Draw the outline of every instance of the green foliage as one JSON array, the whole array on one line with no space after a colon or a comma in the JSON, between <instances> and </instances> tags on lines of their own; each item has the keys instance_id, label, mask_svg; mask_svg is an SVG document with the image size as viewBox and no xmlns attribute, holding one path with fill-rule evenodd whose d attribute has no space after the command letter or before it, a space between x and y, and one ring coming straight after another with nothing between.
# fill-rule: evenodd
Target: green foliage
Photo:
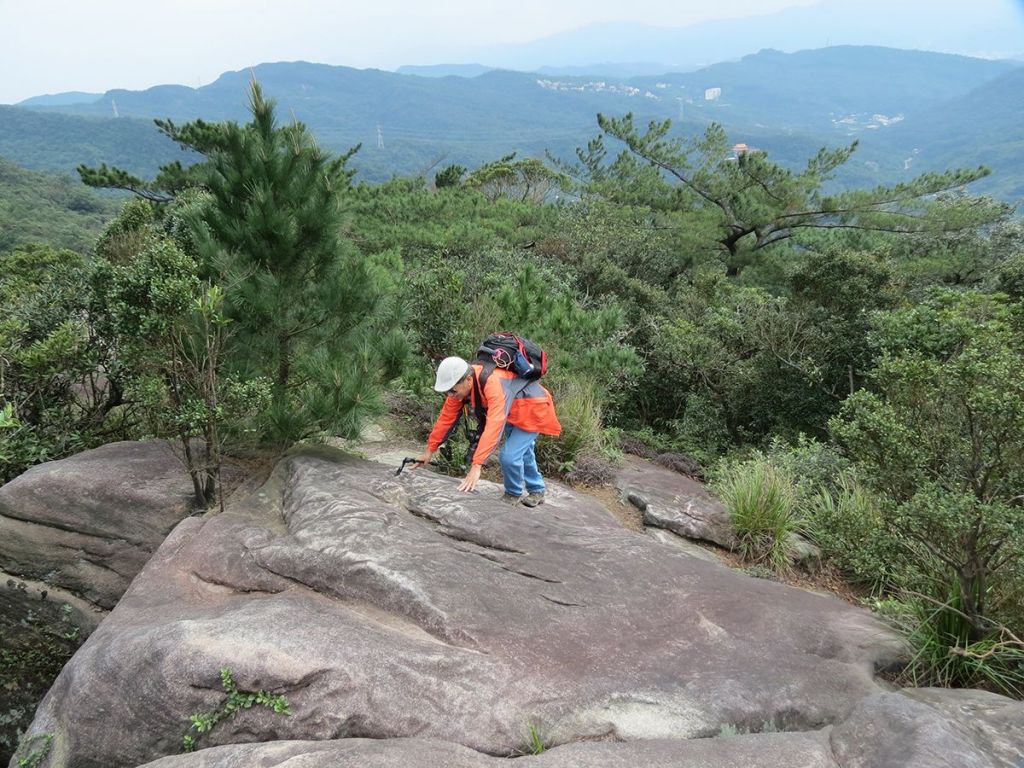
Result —
<instances>
[{"instance_id":1,"label":"green foliage","mask_svg":"<svg viewBox=\"0 0 1024 768\"><path fill-rule=\"evenodd\" d=\"M456 187L462 182L462 178L468 169L460 165L454 164L446 167L435 175L434 184L435 188L440 189L448 187Z\"/></svg>"},{"instance_id":2,"label":"green foliage","mask_svg":"<svg viewBox=\"0 0 1024 768\"><path fill-rule=\"evenodd\" d=\"M353 240L363 253L377 253L388 250L398 250L406 263L416 271L427 266L420 261L434 258L459 259L458 266L473 270L473 265L464 263L482 257L486 251L500 246L525 245L549 235L557 229L557 211L553 206L502 198L490 202L473 190L461 187L445 187L430 191L420 179L394 179L379 185L360 184L347 195L348 229Z\"/></svg>"},{"instance_id":3,"label":"green foliage","mask_svg":"<svg viewBox=\"0 0 1024 768\"><path fill-rule=\"evenodd\" d=\"M908 283L916 289L940 285L978 288L991 285L1004 264L1021 250L1024 234L1020 220L1011 218L1012 208L1004 206L1000 218L989 226L965 228L942 232L923 233L914 237L889 238L886 246ZM969 218L973 205L987 205L996 210L997 204L960 195L945 197L948 219Z\"/></svg>"},{"instance_id":4,"label":"green foliage","mask_svg":"<svg viewBox=\"0 0 1024 768\"><path fill-rule=\"evenodd\" d=\"M531 722L528 727L529 735L527 753L533 755L539 755L544 753L547 749L547 743L539 727Z\"/></svg>"},{"instance_id":5,"label":"green foliage","mask_svg":"<svg viewBox=\"0 0 1024 768\"><path fill-rule=\"evenodd\" d=\"M564 475L572 472L577 465L585 460L600 457L604 446L603 411L600 398L596 392L594 385L584 379L566 378L552 385L552 393L563 432L558 438L539 437L536 449L538 464L542 470Z\"/></svg>"},{"instance_id":6,"label":"green foliage","mask_svg":"<svg viewBox=\"0 0 1024 768\"><path fill-rule=\"evenodd\" d=\"M725 463L713 484L729 513L737 538L735 549L745 561L755 564L762 564L776 571L789 569L788 539L802 529L802 522L798 517L797 500L792 476L763 457L759 456L748 461L736 463Z\"/></svg>"},{"instance_id":7,"label":"green foliage","mask_svg":"<svg viewBox=\"0 0 1024 768\"><path fill-rule=\"evenodd\" d=\"M121 222L119 237L106 240L107 249L121 251L119 263L99 259L93 277L93 313L101 333L117 345L117 372L128 396L136 404L149 435L176 439L193 484L197 506L207 507L219 497L222 444L227 430L237 436L269 402L269 386L259 380L228 380L222 369L228 339L229 321L224 312L225 293L219 286L199 281L197 262L167 237L148 229L148 221L136 230L130 223L137 209L126 209L129 222ZM144 246L131 257L123 250L131 243Z\"/></svg>"},{"instance_id":8,"label":"green foliage","mask_svg":"<svg viewBox=\"0 0 1024 768\"><path fill-rule=\"evenodd\" d=\"M0 406L6 415L5 428L0 433L0 483L5 482L35 463L62 457L96 444L102 437L106 415L122 401L118 383L103 373L110 362L110 344L97 335L86 310L89 299L89 265L80 255L43 246L26 246L0 256L0 302L6 310L0 320Z\"/></svg>"},{"instance_id":9,"label":"green foliage","mask_svg":"<svg viewBox=\"0 0 1024 768\"><path fill-rule=\"evenodd\" d=\"M810 496L803 506L807 531L821 550L824 558L836 565L845 578L854 584L868 588L875 594L908 584L908 576L902 544L887 526L881 505L885 501L849 473L839 474L833 490L819 485L817 496Z\"/></svg>"},{"instance_id":10,"label":"green foliage","mask_svg":"<svg viewBox=\"0 0 1024 768\"><path fill-rule=\"evenodd\" d=\"M641 371L641 363L634 350L622 342L625 330L622 312L616 305L586 306L578 302L567 292L562 292L545 273L528 264L515 277L478 305L476 314L481 324L479 338L495 330L510 329L537 342L545 348L551 361L551 381L562 375L589 378L602 397L614 401L627 389Z\"/></svg>"},{"instance_id":11,"label":"green foliage","mask_svg":"<svg viewBox=\"0 0 1024 768\"><path fill-rule=\"evenodd\" d=\"M17 768L40 768L46 760L50 753L54 737L52 733L34 734L19 747L19 752L23 752L24 756L18 757Z\"/></svg>"},{"instance_id":12,"label":"green foliage","mask_svg":"<svg viewBox=\"0 0 1024 768\"><path fill-rule=\"evenodd\" d=\"M560 192L567 192L570 187L569 179L564 175L547 167L542 160L535 158L515 159L515 152L497 160L483 165L470 173L464 183L466 187L480 192L488 200L492 202L500 198L528 202L541 203Z\"/></svg>"},{"instance_id":13,"label":"green foliage","mask_svg":"<svg viewBox=\"0 0 1024 768\"><path fill-rule=\"evenodd\" d=\"M1024 698L1024 643L1005 628L998 628L982 639L976 639L972 619L963 612L959 584L955 582L938 600L925 595L914 595L903 601L899 610L890 616L906 637L912 656L901 674L902 683L917 686L963 687L990 689L1014 698Z\"/></svg>"},{"instance_id":14,"label":"green foliage","mask_svg":"<svg viewBox=\"0 0 1024 768\"><path fill-rule=\"evenodd\" d=\"M973 642L986 636L986 599L993 576L1019 566L1024 548L1024 508L1020 504L1024 460L1024 339L1017 310L998 295L937 291L919 306L878 316L873 338L880 351L879 363L871 375L873 391L861 391L847 400L841 415L831 422L832 431L873 484L891 499L886 522L901 534L912 559L922 572L934 574L945 584L949 578L958 580L960 608L973 622Z\"/></svg>"},{"instance_id":15,"label":"green foliage","mask_svg":"<svg viewBox=\"0 0 1024 768\"><path fill-rule=\"evenodd\" d=\"M85 252L106 221L113 217L116 209L115 202L90 190L84 189L77 181L65 176L57 176L25 170L0 157L0 252L35 243L47 243L57 248Z\"/></svg>"},{"instance_id":16,"label":"green foliage","mask_svg":"<svg viewBox=\"0 0 1024 768\"><path fill-rule=\"evenodd\" d=\"M226 695L217 708L211 711L194 713L189 717L190 723L189 731L182 738L182 752L191 752L195 750L199 735L210 732L221 721L232 718L240 711L250 709L255 705L263 706L275 713L286 717L291 715L290 705L283 696L271 694L264 690L255 691L239 690L233 678L230 668L222 668L219 673L222 687ZM197 734L193 737L192 730Z\"/></svg>"},{"instance_id":17,"label":"green foliage","mask_svg":"<svg viewBox=\"0 0 1024 768\"><path fill-rule=\"evenodd\" d=\"M169 222L168 233L197 260L195 275L224 287L224 314L237 338L230 365L248 379L265 376L273 382L271 403L265 410L267 436L281 445L326 432L355 435L362 417L379 407L379 381L397 371L406 352L404 339L393 331L397 318L387 298L396 282L397 261L386 253L364 259L341 234L344 221L343 198L350 190L351 172L344 166L355 150L336 158L321 150L303 123L278 127L273 102L265 99L258 83L250 84L250 124L156 121L162 133L206 159L186 169L176 162L163 167L154 181L144 181L117 168L79 168L84 181L94 185L124 188L157 203L183 198L177 222ZM193 187L205 188L205 196L188 196Z\"/></svg>"},{"instance_id":18,"label":"green foliage","mask_svg":"<svg viewBox=\"0 0 1024 768\"><path fill-rule=\"evenodd\" d=\"M834 229L851 228L878 231L922 232L964 229L997 218L999 207L976 204L963 209L964 216L947 219L943 202L935 199L938 193L958 189L989 174L987 169L924 174L913 181L867 191L853 191L827 196L823 187L850 158L858 143L835 150L822 149L807 161L806 169L798 174L768 159L767 153L756 150L733 155L732 146L722 126L712 122L701 138L689 143L668 136L672 121L652 121L642 134L634 124L632 113L617 119L598 114L598 123L603 132L626 144L627 151L660 170L686 190L677 203L688 208L698 207L713 213L717 221L717 243L725 255L729 274L738 274L754 253L786 240L802 229ZM598 168L605 153L602 138L597 138L580 157L590 169Z\"/></svg>"}]
</instances>

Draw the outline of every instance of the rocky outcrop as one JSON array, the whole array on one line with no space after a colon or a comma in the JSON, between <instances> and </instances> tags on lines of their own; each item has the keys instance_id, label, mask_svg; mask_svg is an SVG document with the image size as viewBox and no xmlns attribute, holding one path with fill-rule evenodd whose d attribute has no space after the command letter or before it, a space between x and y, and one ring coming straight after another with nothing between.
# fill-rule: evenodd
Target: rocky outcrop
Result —
<instances>
[{"instance_id":1,"label":"rocky outcrop","mask_svg":"<svg viewBox=\"0 0 1024 768\"><path fill-rule=\"evenodd\" d=\"M751 578L619 527L601 507L552 484L547 503L535 509L503 506L498 487L486 483L474 494L458 494L455 480L423 471L396 476L387 466L310 450L282 461L262 491L234 504L225 515L186 519L174 530L116 607L65 669L40 707L30 732L54 734L52 766L135 766L178 751L192 713L212 710L222 698L217 670L228 666L240 688L282 693L292 705L290 718L254 706L200 737L200 747L251 741L426 738L492 755L513 755L524 750L532 724L552 746L587 740L684 740L763 730L809 731L844 721L862 700L884 691L872 674L903 652L898 641L866 612L830 598ZM538 765L619 765L614 762L551 762ZM336 749L360 748L349 740Z\"/></svg>"},{"instance_id":2,"label":"rocky outcrop","mask_svg":"<svg viewBox=\"0 0 1024 768\"><path fill-rule=\"evenodd\" d=\"M838 762L844 768L883 768L903 766L910 768L1017 768L1024 764L1024 703L991 693L973 690L910 689L900 692L878 694L861 701L851 714L832 731L831 743Z\"/></svg>"},{"instance_id":3,"label":"rocky outcrop","mask_svg":"<svg viewBox=\"0 0 1024 768\"><path fill-rule=\"evenodd\" d=\"M689 765L704 768L783 768L1015 768L1024 764L1024 704L985 692L925 689L878 694L865 698L843 722L811 732L729 735L697 740L654 740L622 743L586 742L557 747L536 756L523 757L515 764L534 768L678 768ZM369 764L381 768L417 768L440 765L449 768L498 768L508 762L450 743L418 739L371 740L347 739L318 742L291 741L217 747L187 756L167 757L148 764L146 768L268 768L301 764L305 768L360 768Z\"/></svg>"},{"instance_id":4,"label":"rocky outcrop","mask_svg":"<svg viewBox=\"0 0 1024 768\"><path fill-rule=\"evenodd\" d=\"M513 764L519 768L679 768L686 766L705 768L789 768L839 768L832 759L827 732L778 734L695 740L655 740L625 743L578 743L552 749L539 755L521 757ZM300 765L304 768L422 768L509 768L508 760L483 754L454 744L421 739L398 739L383 741L348 739L323 742L280 742L271 744L218 747L187 756L167 757L148 764L145 768L270 768Z\"/></svg>"},{"instance_id":5,"label":"rocky outcrop","mask_svg":"<svg viewBox=\"0 0 1024 768\"><path fill-rule=\"evenodd\" d=\"M192 509L191 483L181 463L167 444L158 442L121 442L34 467L0 488L0 647L6 652L0 670L0 689L4 703L0 708L0 763L5 763L18 731L27 726L32 712L66 658L96 627L169 532Z\"/></svg>"},{"instance_id":6,"label":"rocky outcrop","mask_svg":"<svg viewBox=\"0 0 1024 768\"><path fill-rule=\"evenodd\" d=\"M100 609L111 609L172 528L192 511L192 484L170 446L161 442L119 442L34 467L0 488L0 568L10 576L40 588L55 587L77 594Z\"/></svg>"},{"instance_id":7,"label":"rocky outcrop","mask_svg":"<svg viewBox=\"0 0 1024 768\"><path fill-rule=\"evenodd\" d=\"M724 506L708 492L703 484L689 477L628 455L616 477L615 484L622 498L642 512L645 525L665 529L688 539L710 542L726 548L733 547L735 539L728 513Z\"/></svg>"}]
</instances>

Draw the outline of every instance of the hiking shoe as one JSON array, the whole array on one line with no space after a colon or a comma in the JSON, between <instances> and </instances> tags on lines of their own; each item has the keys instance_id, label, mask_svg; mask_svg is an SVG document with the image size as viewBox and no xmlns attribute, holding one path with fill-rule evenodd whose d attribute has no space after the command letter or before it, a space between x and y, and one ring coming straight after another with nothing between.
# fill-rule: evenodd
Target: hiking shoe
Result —
<instances>
[{"instance_id":1,"label":"hiking shoe","mask_svg":"<svg viewBox=\"0 0 1024 768\"><path fill-rule=\"evenodd\" d=\"M519 504L522 497L512 494L504 493L501 498L502 502L511 506Z\"/></svg>"},{"instance_id":2,"label":"hiking shoe","mask_svg":"<svg viewBox=\"0 0 1024 768\"><path fill-rule=\"evenodd\" d=\"M535 507L543 503L545 499L545 492L541 491L542 492L532 492L522 499L521 503L527 507Z\"/></svg>"}]
</instances>

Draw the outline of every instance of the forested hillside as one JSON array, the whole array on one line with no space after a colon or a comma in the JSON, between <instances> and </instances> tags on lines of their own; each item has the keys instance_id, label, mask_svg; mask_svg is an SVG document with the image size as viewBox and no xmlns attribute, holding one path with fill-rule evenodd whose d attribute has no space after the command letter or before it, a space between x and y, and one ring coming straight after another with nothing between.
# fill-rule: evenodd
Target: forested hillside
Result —
<instances>
[{"instance_id":1,"label":"forested hillside","mask_svg":"<svg viewBox=\"0 0 1024 768\"><path fill-rule=\"evenodd\" d=\"M83 186L77 177L60 176L28 171L0 158L0 252L25 244L45 242L60 248L67 248L81 252L88 250L107 224L115 217L121 203L108 195L102 195Z\"/></svg>"},{"instance_id":2,"label":"forested hillside","mask_svg":"<svg viewBox=\"0 0 1024 768\"><path fill-rule=\"evenodd\" d=\"M99 118L44 112L0 105L0 156L24 168L35 170L73 173L78 164L106 162L133 169L137 173L151 175L164 163L177 159L189 163L189 156L181 151L171 142L153 130L151 120Z\"/></svg>"},{"instance_id":3,"label":"forested hillside","mask_svg":"<svg viewBox=\"0 0 1024 768\"><path fill-rule=\"evenodd\" d=\"M993 176L983 189L1009 202L1024 200L1024 174L1021 163L1024 152L1024 134L1021 117L1024 112L1024 68L1017 67L961 96L951 98L908 118L905 122L883 136L883 144L900 150L907 157L912 159L916 170L934 170L955 165L987 164L993 168Z\"/></svg>"}]
</instances>

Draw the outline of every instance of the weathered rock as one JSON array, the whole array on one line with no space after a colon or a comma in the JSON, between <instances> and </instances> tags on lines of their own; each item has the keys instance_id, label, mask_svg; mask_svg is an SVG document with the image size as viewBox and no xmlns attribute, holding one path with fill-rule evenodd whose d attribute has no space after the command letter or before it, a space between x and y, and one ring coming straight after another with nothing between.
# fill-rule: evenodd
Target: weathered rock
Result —
<instances>
[{"instance_id":1,"label":"weathered rock","mask_svg":"<svg viewBox=\"0 0 1024 768\"><path fill-rule=\"evenodd\" d=\"M725 507L707 491L703 484L671 470L628 456L614 483L620 494L642 512L645 524L666 529L686 538L708 541L730 549L736 539Z\"/></svg>"},{"instance_id":2,"label":"weathered rock","mask_svg":"<svg viewBox=\"0 0 1024 768\"><path fill-rule=\"evenodd\" d=\"M161 442L120 442L34 467L0 488L0 568L10 574L68 590L104 609L112 608L131 581L174 526L192 510L192 485L182 465L168 445Z\"/></svg>"},{"instance_id":3,"label":"weathered rock","mask_svg":"<svg viewBox=\"0 0 1024 768\"><path fill-rule=\"evenodd\" d=\"M1024 703L986 692L970 690L909 689L899 692L877 694L862 701L845 721L835 727L831 739L834 752L843 768L1018 768L1024 764Z\"/></svg>"},{"instance_id":4,"label":"weathered rock","mask_svg":"<svg viewBox=\"0 0 1024 768\"><path fill-rule=\"evenodd\" d=\"M755 735L689 741L681 740L658 740L624 743L579 743L551 749L539 755L519 758L514 765L524 768L676 768L682 766L699 766L703 768L839 768L832 758L827 729L820 732ZM383 741L350 739L319 742L294 741L217 747L188 755L167 757L148 764L144 768L273 768L277 766L312 768L497 768L510 765L506 759L489 756L454 744L423 739L398 739Z\"/></svg>"},{"instance_id":5,"label":"weathered rock","mask_svg":"<svg viewBox=\"0 0 1024 768\"><path fill-rule=\"evenodd\" d=\"M283 692L295 713L287 718L253 707L202 738L205 744L266 740L422 736L455 742L493 755L522 749L528 723L536 723L554 744L594 738L636 739L712 737L728 724L752 730L769 721L784 729L808 729L840 720L860 699L879 690L872 671L901 651L898 642L866 612L829 598L754 579L697 559L621 528L601 509L552 484L548 503L535 509L505 507L492 483L476 494L458 495L455 480L422 471L395 477L391 469L359 460L299 454L281 463L260 501L212 518L186 520L171 534L118 605L61 674L37 713L31 732L56 734L53 766L133 766L178 751L190 714L213 709L221 698L217 670L229 666L240 688Z\"/></svg>"},{"instance_id":6,"label":"weathered rock","mask_svg":"<svg viewBox=\"0 0 1024 768\"><path fill-rule=\"evenodd\" d=\"M104 617L167 534L191 510L192 486L182 465L167 444L126 442L114 444L34 467L0 488L0 648L10 651L10 665L0 668L0 690L6 694L5 706L0 706L0 763L10 754L3 745L13 743L13 734L24 726L65 659Z\"/></svg>"},{"instance_id":7,"label":"weathered rock","mask_svg":"<svg viewBox=\"0 0 1024 768\"><path fill-rule=\"evenodd\" d=\"M788 535L785 544L785 549L788 560L792 563L800 566L811 573L819 570L821 563L821 551L819 547L798 533L792 532Z\"/></svg>"}]
</instances>

